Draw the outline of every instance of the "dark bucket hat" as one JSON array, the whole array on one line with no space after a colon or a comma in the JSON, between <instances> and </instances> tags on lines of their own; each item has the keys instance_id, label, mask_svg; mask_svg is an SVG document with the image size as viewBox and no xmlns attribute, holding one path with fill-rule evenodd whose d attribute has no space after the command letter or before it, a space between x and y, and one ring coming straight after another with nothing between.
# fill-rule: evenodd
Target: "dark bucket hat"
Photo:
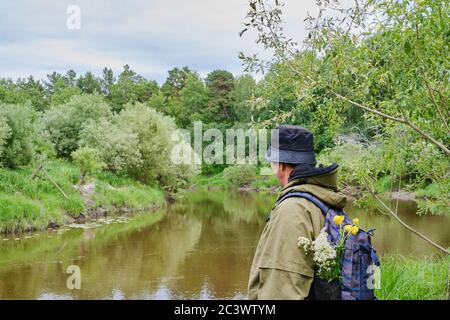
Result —
<instances>
[{"instance_id":1,"label":"dark bucket hat","mask_svg":"<svg viewBox=\"0 0 450 320\"><path fill-rule=\"evenodd\" d=\"M308 129L295 125L281 125L272 131L271 142L266 154L265 159L271 162L278 162L296 165L299 164L317 165L314 149L314 138L312 133Z\"/></svg>"}]
</instances>

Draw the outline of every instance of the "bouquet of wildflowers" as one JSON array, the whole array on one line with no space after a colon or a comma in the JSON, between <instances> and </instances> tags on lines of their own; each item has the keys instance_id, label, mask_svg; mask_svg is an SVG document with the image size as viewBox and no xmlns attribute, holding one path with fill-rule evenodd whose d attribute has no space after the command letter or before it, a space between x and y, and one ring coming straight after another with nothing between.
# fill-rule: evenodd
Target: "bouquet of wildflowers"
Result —
<instances>
[{"instance_id":1,"label":"bouquet of wildflowers","mask_svg":"<svg viewBox=\"0 0 450 320\"><path fill-rule=\"evenodd\" d=\"M304 237L298 237L298 246L304 250L306 254L312 254L316 269L316 273L319 278L326 280L330 282L334 280L340 280L340 276L341 260L342 260L346 241L350 234L356 235L359 229L358 227L359 219L355 218L352 225L347 225L343 226L344 219L344 215L337 215L333 217L333 222L339 225L340 235L338 243L334 245L328 241L328 235L324 227L319 234L316 239L312 241Z\"/></svg>"}]
</instances>

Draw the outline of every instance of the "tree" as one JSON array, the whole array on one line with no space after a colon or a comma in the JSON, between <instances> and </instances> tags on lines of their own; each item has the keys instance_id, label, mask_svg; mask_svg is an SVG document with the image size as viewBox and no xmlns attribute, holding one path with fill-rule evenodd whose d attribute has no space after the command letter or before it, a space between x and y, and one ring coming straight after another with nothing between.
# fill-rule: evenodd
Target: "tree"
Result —
<instances>
[{"instance_id":1,"label":"tree","mask_svg":"<svg viewBox=\"0 0 450 320\"><path fill-rule=\"evenodd\" d=\"M370 117L376 116L405 125L433 144L448 156L450 155L449 142L448 110L446 92L446 76L442 74L445 69L446 56L441 53L446 52L448 28L443 14L448 8L448 3L437 0L431 0L416 2L406 0L393 2L380 0L355 1L354 6L346 10L329 1L318 2L321 6L318 17L307 17L309 36L303 43L305 48L311 53L312 59L295 59L301 51L297 42L284 35L282 16L282 5L279 1L259 0L251 0L244 31L250 28L258 30L257 43L274 52L273 58L270 62L260 60L256 55L250 56L240 55L248 69L258 70L264 69L270 63L283 63L290 68L295 79L302 84L301 94L306 94L318 85L326 88L327 92L347 108L351 106L363 111ZM338 10L345 14L327 15L327 10ZM420 121L420 118L433 116L435 121Z\"/></svg>"},{"instance_id":2,"label":"tree","mask_svg":"<svg viewBox=\"0 0 450 320\"><path fill-rule=\"evenodd\" d=\"M250 74L246 74L236 78L235 79L234 89L232 93L232 99L234 102L234 108L236 116L236 120L239 122L250 122L252 113L251 100L255 97L256 93L256 81Z\"/></svg>"},{"instance_id":3,"label":"tree","mask_svg":"<svg viewBox=\"0 0 450 320\"><path fill-rule=\"evenodd\" d=\"M6 104L0 103L0 119L2 119L0 125L2 151L0 155L0 164L9 168L17 168L17 167L30 164L34 158L35 154L35 149L34 140L39 133L35 129L35 122L37 115L30 103L22 105Z\"/></svg>"},{"instance_id":4,"label":"tree","mask_svg":"<svg viewBox=\"0 0 450 320\"><path fill-rule=\"evenodd\" d=\"M98 151L99 157L105 164L105 166L109 171L126 173L132 170L138 171L142 163L141 156L139 150L138 137L129 126L122 123L118 123L116 115L110 119L104 118L97 121L91 121L85 125L80 135L80 145L92 148Z\"/></svg>"},{"instance_id":5,"label":"tree","mask_svg":"<svg viewBox=\"0 0 450 320\"><path fill-rule=\"evenodd\" d=\"M87 147L83 147L71 153L71 156L76 165L80 168L80 176L79 180L77 184L79 186L83 184L87 175L93 173L98 170L102 169L104 167L104 163L100 159L98 151L92 148Z\"/></svg>"},{"instance_id":6,"label":"tree","mask_svg":"<svg viewBox=\"0 0 450 320\"><path fill-rule=\"evenodd\" d=\"M100 93L101 91L101 85L100 80L95 77L92 73L93 72L85 72L87 73L83 76L85 77L81 76L77 79L77 85L83 93L90 94L96 93Z\"/></svg>"},{"instance_id":7,"label":"tree","mask_svg":"<svg viewBox=\"0 0 450 320\"><path fill-rule=\"evenodd\" d=\"M127 65L125 65L123 70L118 79L117 83L109 84L109 93L108 97L111 103L112 109L117 113L121 111L127 103L142 102L147 102L152 96L158 92L158 84L154 81L149 81L137 74ZM107 76L111 81L111 74L107 71Z\"/></svg>"},{"instance_id":8,"label":"tree","mask_svg":"<svg viewBox=\"0 0 450 320\"><path fill-rule=\"evenodd\" d=\"M148 107L141 103L126 105L125 109L118 116L118 125L130 128L137 137L138 141L138 149L141 156L142 162L140 166L129 170L129 174L143 182L149 184L158 183L166 188L170 192L185 184L187 179L193 174L195 167L193 164L177 164L172 161L171 154L173 147L177 142L173 140L173 136L176 132L177 128L172 118L163 115L155 110Z\"/></svg>"},{"instance_id":9,"label":"tree","mask_svg":"<svg viewBox=\"0 0 450 320\"><path fill-rule=\"evenodd\" d=\"M100 80L101 84L101 93L109 100L111 99L110 94L111 90L111 86L116 82L112 69L108 68L105 67L102 72L102 79Z\"/></svg>"},{"instance_id":10,"label":"tree","mask_svg":"<svg viewBox=\"0 0 450 320\"><path fill-rule=\"evenodd\" d=\"M8 141L11 135L11 129L8 124L8 120L5 116L1 115L0 116L0 159L2 159L2 155L4 150L4 148Z\"/></svg>"},{"instance_id":11,"label":"tree","mask_svg":"<svg viewBox=\"0 0 450 320\"><path fill-rule=\"evenodd\" d=\"M234 89L234 76L230 72L223 70L215 70L208 74L205 80L205 84L208 89L210 99L209 102L209 107L212 117L211 122L219 122L224 121L229 122L234 120L235 116L233 108L233 101L232 92Z\"/></svg>"},{"instance_id":12,"label":"tree","mask_svg":"<svg viewBox=\"0 0 450 320\"><path fill-rule=\"evenodd\" d=\"M58 156L69 158L72 152L79 148L80 134L85 125L92 120L97 122L100 118L109 117L111 113L110 107L105 102L102 96L98 94L82 95L74 96L67 102L61 105L57 105L46 111L42 118L43 125L47 131L51 140L54 144Z\"/></svg>"},{"instance_id":13,"label":"tree","mask_svg":"<svg viewBox=\"0 0 450 320\"><path fill-rule=\"evenodd\" d=\"M26 79L19 78L15 83L9 79L0 79L0 100L6 103L15 104L24 104L29 101L33 105L34 110L38 111L42 111L48 108L48 102L45 97L45 91L43 86L40 81L37 81L31 76Z\"/></svg>"},{"instance_id":14,"label":"tree","mask_svg":"<svg viewBox=\"0 0 450 320\"><path fill-rule=\"evenodd\" d=\"M191 73L186 79L185 84L183 88L180 92L180 100L182 107L182 116L177 119L177 124L182 127L186 128L191 125L195 121L200 121L209 116L207 111L209 97L208 92L206 88L204 83L197 74Z\"/></svg>"},{"instance_id":15,"label":"tree","mask_svg":"<svg viewBox=\"0 0 450 320\"><path fill-rule=\"evenodd\" d=\"M178 68L174 68L168 71L169 75L164 83L161 88L161 92L167 97L173 97L178 98L180 92L183 88L186 80L188 76L192 74L192 71L186 66L180 69Z\"/></svg>"}]
</instances>

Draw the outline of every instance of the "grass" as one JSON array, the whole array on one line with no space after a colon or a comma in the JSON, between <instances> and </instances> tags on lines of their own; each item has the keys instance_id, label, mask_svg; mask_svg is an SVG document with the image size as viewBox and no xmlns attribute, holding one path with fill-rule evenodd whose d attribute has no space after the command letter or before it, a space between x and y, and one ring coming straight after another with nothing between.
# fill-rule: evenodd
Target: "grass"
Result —
<instances>
[{"instance_id":1,"label":"grass","mask_svg":"<svg viewBox=\"0 0 450 320\"><path fill-rule=\"evenodd\" d=\"M78 168L73 164L61 160L57 160L46 163L45 168L67 196L67 200L42 173L32 180L31 176L35 168L30 166L12 170L0 167L0 233L15 233L33 229L44 229L52 222L63 224L70 220L70 217L75 217L86 211L85 202L81 195L74 187L78 180L80 174ZM95 178L97 187L94 196L94 208L102 207L106 210L126 207L132 210L142 210L164 203L164 193L160 188L143 185L131 179L118 176L111 173L101 173Z\"/></svg>"},{"instance_id":2,"label":"grass","mask_svg":"<svg viewBox=\"0 0 450 320\"><path fill-rule=\"evenodd\" d=\"M30 178L35 168L31 167L27 167L11 170L0 167L0 232L20 232L31 228L40 229L45 228L51 220L57 223L64 223L64 218L62 212L72 216L77 216L84 211L84 202L79 193L73 186L78 179L79 173L76 167L60 161L49 163L46 167L46 169L59 186L64 190L68 197L66 200L49 180L39 175L33 180Z\"/></svg>"},{"instance_id":3,"label":"grass","mask_svg":"<svg viewBox=\"0 0 450 320\"><path fill-rule=\"evenodd\" d=\"M421 258L406 257L395 255L381 256L381 288L376 290L376 295L378 299L387 300L410 300L449 299L449 279L450 257L441 257L437 256Z\"/></svg>"},{"instance_id":4,"label":"grass","mask_svg":"<svg viewBox=\"0 0 450 320\"><path fill-rule=\"evenodd\" d=\"M256 180L252 182L251 187L255 189L266 189L275 188L279 187L279 183L275 175L266 176L258 175Z\"/></svg>"},{"instance_id":5,"label":"grass","mask_svg":"<svg viewBox=\"0 0 450 320\"><path fill-rule=\"evenodd\" d=\"M191 181L194 186L197 187L208 189L209 188L228 188L229 186L224 177L222 172L214 175L205 175L199 174L194 176Z\"/></svg>"},{"instance_id":6,"label":"grass","mask_svg":"<svg viewBox=\"0 0 450 320\"><path fill-rule=\"evenodd\" d=\"M102 207L103 208L110 211L115 211L115 209L126 208L136 211L148 209L156 205L161 205L164 201L164 194L162 189L156 188L135 183L126 186L118 187L114 187L101 181L97 181L96 190L94 197L95 205L94 203L94 208Z\"/></svg>"},{"instance_id":7,"label":"grass","mask_svg":"<svg viewBox=\"0 0 450 320\"><path fill-rule=\"evenodd\" d=\"M226 189L231 188L231 186L224 177L223 173L219 173L214 175L209 176L200 174L194 176L192 180L192 184L196 187L202 189ZM256 180L250 183L249 187L253 189L257 189L261 190L268 189L279 186L277 179L274 175L267 176L256 174Z\"/></svg>"}]
</instances>

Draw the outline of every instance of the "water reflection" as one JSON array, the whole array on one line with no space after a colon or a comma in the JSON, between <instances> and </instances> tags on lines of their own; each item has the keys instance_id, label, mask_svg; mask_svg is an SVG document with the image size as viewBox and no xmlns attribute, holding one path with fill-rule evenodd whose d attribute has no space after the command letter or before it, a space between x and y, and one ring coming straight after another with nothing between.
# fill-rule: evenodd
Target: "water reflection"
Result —
<instances>
[{"instance_id":1,"label":"water reflection","mask_svg":"<svg viewBox=\"0 0 450 320\"><path fill-rule=\"evenodd\" d=\"M238 299L245 298L248 273L256 244L265 222L265 216L273 205L275 195L216 192L218 193L194 193L170 207L155 213L138 216L127 223L116 223L89 229L72 229L65 232L44 232L30 239L1 241L0 246L0 299L207 299ZM377 228L374 242L379 252L393 252L416 255L424 255L433 252L432 248L406 230L390 217L349 207L350 215L359 217L363 225ZM448 218L435 216L419 217L414 215L415 208L403 202L399 211L405 221L444 245L449 245ZM67 267L74 264L80 266L82 275L81 290L66 289Z\"/></svg>"}]
</instances>

